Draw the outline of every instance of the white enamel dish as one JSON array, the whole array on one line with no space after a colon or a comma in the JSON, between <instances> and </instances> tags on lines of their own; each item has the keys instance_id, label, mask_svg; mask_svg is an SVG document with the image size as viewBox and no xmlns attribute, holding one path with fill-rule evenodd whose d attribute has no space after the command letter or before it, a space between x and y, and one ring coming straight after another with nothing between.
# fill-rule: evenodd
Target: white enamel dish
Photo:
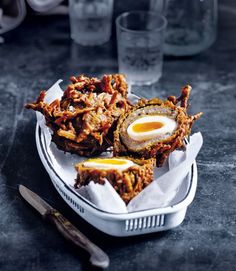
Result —
<instances>
[{"instance_id":1,"label":"white enamel dish","mask_svg":"<svg viewBox=\"0 0 236 271\"><path fill-rule=\"evenodd\" d=\"M70 207L83 218L92 225L103 232L115 236L127 236L143 234L167 230L175 227L181 224L185 217L187 208L192 201L195 195L197 184L197 169L196 162L194 162L188 175L178 191L175 197L169 206L162 208L151 209L147 210L121 214L108 213L101 210L78 193L73 186L76 173L71 162L68 164L67 159L68 155L73 158L75 163L79 161L79 156L67 154L62 151L59 151L53 143L49 149L48 144L49 140L46 134L37 123L36 130L36 144L40 158L54 185L58 192Z\"/></svg>"}]
</instances>

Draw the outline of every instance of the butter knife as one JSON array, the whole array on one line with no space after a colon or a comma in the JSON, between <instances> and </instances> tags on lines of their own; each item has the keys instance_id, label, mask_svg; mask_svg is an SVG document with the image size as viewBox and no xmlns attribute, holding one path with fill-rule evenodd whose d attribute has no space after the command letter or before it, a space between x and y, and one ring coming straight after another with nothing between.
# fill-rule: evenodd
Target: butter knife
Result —
<instances>
[{"instance_id":1,"label":"butter knife","mask_svg":"<svg viewBox=\"0 0 236 271\"><path fill-rule=\"evenodd\" d=\"M91 255L89 260L92 265L96 267L103 268L107 268L109 265L109 258L105 252L104 252L97 246L93 243L73 225L61 214L36 194L24 186L19 184L19 191L22 197L41 214L43 218L45 218L53 223L57 228L60 233L68 240L72 242L72 243L88 252Z\"/></svg>"}]
</instances>

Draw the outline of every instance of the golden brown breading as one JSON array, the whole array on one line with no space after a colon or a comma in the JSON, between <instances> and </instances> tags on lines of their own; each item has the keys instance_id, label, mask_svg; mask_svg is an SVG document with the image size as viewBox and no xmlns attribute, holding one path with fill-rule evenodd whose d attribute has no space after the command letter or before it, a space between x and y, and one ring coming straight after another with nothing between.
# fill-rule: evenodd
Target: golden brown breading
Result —
<instances>
[{"instance_id":1,"label":"golden brown breading","mask_svg":"<svg viewBox=\"0 0 236 271\"><path fill-rule=\"evenodd\" d=\"M144 189L147 185L153 181L153 175L155 163L155 159L150 159L146 160L142 159L135 159L128 157L120 157L118 158L130 160L136 164L123 171L116 169L98 169L89 167L85 167L83 164L85 161L77 164L75 167L78 173L77 176L75 187L78 188L82 186L87 185L90 181L94 181L95 183L104 184L106 178L108 180L126 204L134 197Z\"/></svg>"},{"instance_id":2,"label":"golden brown breading","mask_svg":"<svg viewBox=\"0 0 236 271\"><path fill-rule=\"evenodd\" d=\"M156 98L150 100L142 99L137 103L137 105L130 109L128 112L121 116L118 122L116 131L114 133L114 156L131 156L137 158L143 158L147 159L152 157L156 158L157 166L162 166L164 162L170 153L171 152L178 148L181 148L184 144L184 138L190 134L192 125L194 121L198 119L203 113L199 113L193 116L187 114L188 101L191 89L188 85L184 87L183 86L181 96L177 98L173 96L168 97L166 101ZM176 130L172 134L166 138L152 142L148 146L144 141L143 148L141 143L128 138L127 129L128 124L126 120L131 116L133 117L132 122L141 115L142 117L142 110L145 116L145 108L153 109L156 108L159 110L159 114L164 115L168 115L175 119L177 126ZM135 116L137 110L140 115ZM135 150L134 146L137 146ZM125 141L127 141L125 145Z\"/></svg>"},{"instance_id":3,"label":"golden brown breading","mask_svg":"<svg viewBox=\"0 0 236 271\"><path fill-rule=\"evenodd\" d=\"M47 92L42 91L35 103L27 103L26 108L41 112L45 117L46 121L46 125L52 129L53 133L52 139L60 149L73 153L85 156L90 156L98 154L104 151L113 144L113 132L115 129L117 120L121 114L125 112L130 108L130 104L127 99L127 84L124 76L120 74L104 75L101 79L95 78L91 78L81 75L77 77L73 76L70 79L72 83L67 88L60 101L58 99L49 104L43 101Z\"/></svg>"}]
</instances>

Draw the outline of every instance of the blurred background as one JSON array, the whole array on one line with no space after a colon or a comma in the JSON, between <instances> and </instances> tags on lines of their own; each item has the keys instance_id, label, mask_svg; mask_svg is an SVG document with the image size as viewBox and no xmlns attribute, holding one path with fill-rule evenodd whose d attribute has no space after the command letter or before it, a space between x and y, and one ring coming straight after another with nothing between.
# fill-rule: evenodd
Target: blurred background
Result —
<instances>
[{"instance_id":1,"label":"blurred background","mask_svg":"<svg viewBox=\"0 0 236 271\"><path fill-rule=\"evenodd\" d=\"M17 52L17 62L21 67L20 72L27 71L32 61L37 61L31 71L32 76L37 69L42 69L47 72L48 77L51 71L56 78L67 78L72 74L77 74L82 72L91 75L100 75L104 73L108 73L117 72L118 68L117 59L117 49L115 20L117 16L124 12L134 10L150 10L157 13L162 12L167 17L168 23L168 36L165 40L173 38L174 34L169 38L169 28L172 27L176 34L176 30L172 26L176 27L176 22L181 15L185 18L184 25L197 24L201 19L203 23L197 26L202 32L206 32L208 37L213 40L195 52L188 53L186 49L178 54L177 49L167 52L164 64L168 65L169 61L173 61L172 56L191 56L203 51L202 55L196 57L195 62L204 55L204 51L215 42L217 30L218 13L217 0L194 1L196 4L189 4L188 1L181 1L182 4L174 0L154 0L147 1L143 0L135 1L114 1L112 20L112 34L109 41L100 46L81 46L70 38L71 34L68 11L68 1L52 0L43 1L31 0L26 1L2 0L0 4L0 9L2 6L2 20L0 33L6 32L2 36L1 40L5 39L5 44L2 44L1 51L5 56L8 55L6 62L11 63L11 56L15 59L14 52ZM229 8L227 3L234 3L228 0L219 2L219 8L227 17L234 11ZM198 7L198 3L207 3L207 10ZM168 2L169 7L168 14L163 6ZM220 16L219 23L226 23L227 19L222 20ZM183 15L180 14L184 10L190 10ZM202 11L205 16L198 16ZM23 67L24 63L28 63L27 67ZM10 31L13 27L17 27L14 30ZM187 38L184 42L188 45ZM217 15L208 14L212 12ZM182 36L177 38L182 40ZM38 57L43 53L43 57ZM213 30L209 29L212 25ZM184 46L188 49L189 46ZM217 47L212 47L211 50Z\"/></svg>"}]
</instances>

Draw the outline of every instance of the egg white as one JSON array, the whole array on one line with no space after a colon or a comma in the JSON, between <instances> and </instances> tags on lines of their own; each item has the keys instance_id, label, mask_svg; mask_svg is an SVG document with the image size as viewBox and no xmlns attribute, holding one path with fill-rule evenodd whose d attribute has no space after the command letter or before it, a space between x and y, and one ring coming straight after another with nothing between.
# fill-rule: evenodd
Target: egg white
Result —
<instances>
[{"instance_id":1,"label":"egg white","mask_svg":"<svg viewBox=\"0 0 236 271\"><path fill-rule=\"evenodd\" d=\"M127 159L124 159L112 158L112 160L124 161L125 163L126 164L119 165L103 163L96 163L95 160L97 159L91 159L94 161L90 161L88 160L82 164L86 167L93 168L106 170L109 169L115 169L123 171L132 166L136 164Z\"/></svg>"},{"instance_id":2,"label":"egg white","mask_svg":"<svg viewBox=\"0 0 236 271\"><path fill-rule=\"evenodd\" d=\"M137 141L141 141L153 139L157 136L157 138L168 133L172 134L175 129L176 129L177 125L176 121L166 116L158 115L151 115L149 116L145 116L140 118L136 120L128 126L127 130L128 136L132 139ZM144 132L136 132L132 129L135 124L142 123L146 123L148 122L160 122L164 124L161 128L150 131Z\"/></svg>"}]
</instances>

